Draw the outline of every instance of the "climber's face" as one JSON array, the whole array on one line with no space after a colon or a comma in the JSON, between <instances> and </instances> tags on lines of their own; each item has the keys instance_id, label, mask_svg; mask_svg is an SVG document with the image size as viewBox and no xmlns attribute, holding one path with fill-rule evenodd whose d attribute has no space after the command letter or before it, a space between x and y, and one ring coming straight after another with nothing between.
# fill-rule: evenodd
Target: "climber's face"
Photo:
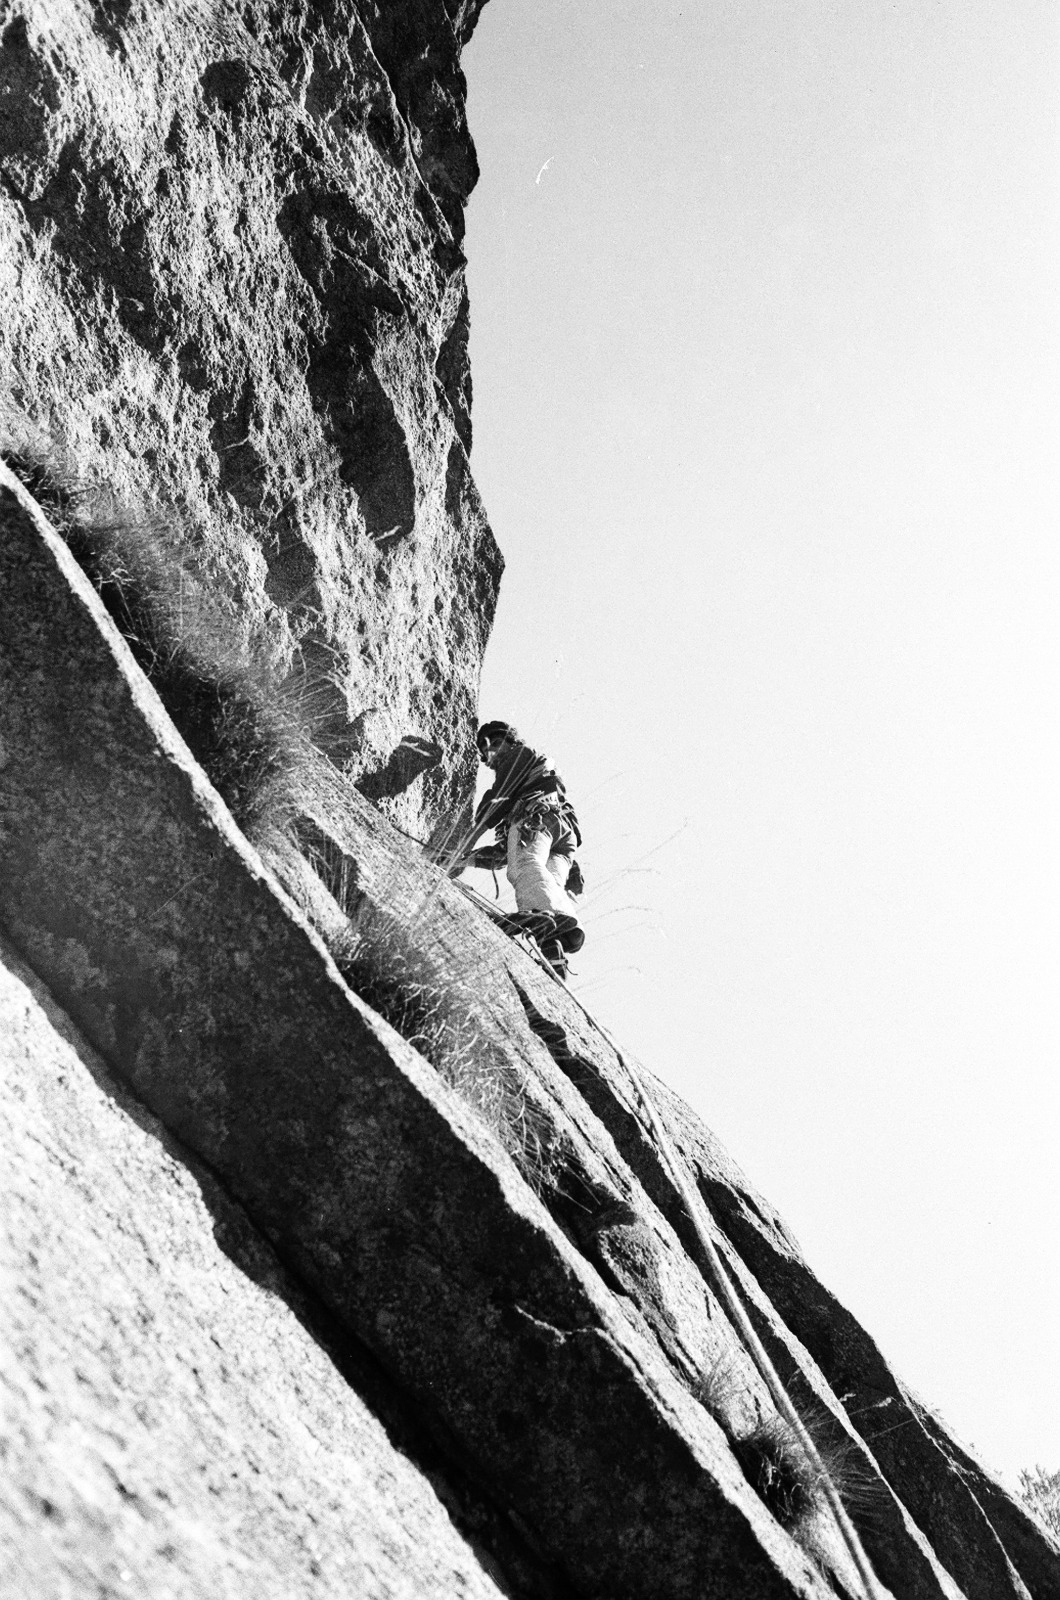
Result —
<instances>
[{"instance_id":1,"label":"climber's face","mask_svg":"<svg viewBox=\"0 0 1060 1600\"><path fill-rule=\"evenodd\" d=\"M487 767L494 768L498 758L507 744L507 740L502 736L495 736L480 746L480 759Z\"/></svg>"}]
</instances>

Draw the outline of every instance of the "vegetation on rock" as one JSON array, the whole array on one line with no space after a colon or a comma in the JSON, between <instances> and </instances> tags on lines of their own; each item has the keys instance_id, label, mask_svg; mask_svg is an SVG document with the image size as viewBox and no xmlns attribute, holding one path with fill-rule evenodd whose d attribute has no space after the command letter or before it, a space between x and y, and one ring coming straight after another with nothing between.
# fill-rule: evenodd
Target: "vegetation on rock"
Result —
<instances>
[{"instance_id":1,"label":"vegetation on rock","mask_svg":"<svg viewBox=\"0 0 1060 1600\"><path fill-rule=\"evenodd\" d=\"M1060 1469L1053 1473L1049 1473L1039 1465L1033 1471L1025 1469L1020 1471L1020 1494L1024 1502L1056 1536L1060 1537Z\"/></svg>"},{"instance_id":2,"label":"vegetation on rock","mask_svg":"<svg viewBox=\"0 0 1060 1600\"><path fill-rule=\"evenodd\" d=\"M33 434L64 459L75 478L123 506L159 510L190 544L199 580L227 613L230 586L238 587L246 638L313 683L334 753L402 826L427 834L467 785L477 683L502 565L470 472L470 390L462 208L477 175L458 58L480 6L319 1L69 5L16 0L0 9L0 366L8 443Z\"/></svg>"},{"instance_id":3,"label":"vegetation on rock","mask_svg":"<svg viewBox=\"0 0 1060 1600\"><path fill-rule=\"evenodd\" d=\"M251 636L234 595L225 606L217 585L206 580L196 559L194 543L172 518L131 512L78 485L55 460L23 450L0 452L6 462L45 509L94 587L192 752L249 838L259 846L291 822L300 773L314 738L314 683L284 675L276 660Z\"/></svg>"},{"instance_id":4,"label":"vegetation on rock","mask_svg":"<svg viewBox=\"0 0 1060 1600\"><path fill-rule=\"evenodd\" d=\"M747 1376L737 1368L731 1357L724 1357L699 1376L693 1392L730 1438L731 1448L746 1477L774 1517L790 1532L808 1535L814 1519L828 1510L824 1487L827 1476L846 1504L862 1513L871 1509L877 1490L860 1457L857 1445L819 1401L796 1402L796 1409L815 1446L820 1463L811 1460L791 1425L776 1412L762 1413L759 1399L755 1421L747 1421L748 1391Z\"/></svg>"},{"instance_id":5,"label":"vegetation on rock","mask_svg":"<svg viewBox=\"0 0 1060 1600\"><path fill-rule=\"evenodd\" d=\"M440 974L419 949L414 930L401 917L367 906L356 893L343 854L304 819L309 794L320 789L323 758L315 745L313 684L291 683L248 635L236 605L223 611L215 589L201 582L188 541L168 518L124 515L78 485L47 454L8 452L3 459L42 504L95 589L187 744L247 837L271 860L277 845L293 845L307 860L333 896L345 920L338 926L320 929L349 985L423 1056L478 1115L532 1181L541 1164L540 1143L517 1073L484 1052L480 1025L481 1001L470 975Z\"/></svg>"}]
</instances>

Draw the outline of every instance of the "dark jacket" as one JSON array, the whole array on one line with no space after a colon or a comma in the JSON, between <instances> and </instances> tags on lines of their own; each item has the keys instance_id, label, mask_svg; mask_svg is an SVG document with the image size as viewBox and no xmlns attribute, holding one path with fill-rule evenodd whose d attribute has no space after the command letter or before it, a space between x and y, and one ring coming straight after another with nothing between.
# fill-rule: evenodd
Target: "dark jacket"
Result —
<instances>
[{"instance_id":1,"label":"dark jacket","mask_svg":"<svg viewBox=\"0 0 1060 1600\"><path fill-rule=\"evenodd\" d=\"M577 821L566 797L562 781L549 763L547 757L521 742L514 742L505 748L497 766L493 785L482 797L475 814L475 831L484 832L490 827L497 828L499 836L515 816L533 799L555 797L556 805L577 833Z\"/></svg>"}]
</instances>

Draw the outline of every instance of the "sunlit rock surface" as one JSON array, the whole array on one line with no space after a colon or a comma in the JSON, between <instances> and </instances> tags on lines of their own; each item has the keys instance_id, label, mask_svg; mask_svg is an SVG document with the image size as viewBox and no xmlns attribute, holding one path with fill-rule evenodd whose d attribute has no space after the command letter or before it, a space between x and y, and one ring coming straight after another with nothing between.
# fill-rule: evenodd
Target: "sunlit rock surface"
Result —
<instances>
[{"instance_id":1,"label":"sunlit rock surface","mask_svg":"<svg viewBox=\"0 0 1060 1600\"><path fill-rule=\"evenodd\" d=\"M318 739L413 831L428 830L463 797L482 649L490 628L501 562L467 467L471 430L461 210L478 172L465 121L459 47L480 7L421 0L398 4L157 0L11 0L0 6L0 370L4 372L3 444L42 450L118 515L166 511L208 582L292 684L304 683Z\"/></svg>"}]
</instances>

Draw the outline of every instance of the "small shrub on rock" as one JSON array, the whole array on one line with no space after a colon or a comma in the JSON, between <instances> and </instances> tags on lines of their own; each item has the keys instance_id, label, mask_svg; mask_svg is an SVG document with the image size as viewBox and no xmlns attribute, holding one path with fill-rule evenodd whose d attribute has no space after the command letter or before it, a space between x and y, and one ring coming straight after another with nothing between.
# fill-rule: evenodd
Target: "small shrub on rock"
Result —
<instances>
[{"instance_id":1,"label":"small shrub on rock","mask_svg":"<svg viewBox=\"0 0 1060 1600\"><path fill-rule=\"evenodd\" d=\"M1021 1498L1028 1507L1056 1537L1060 1539L1060 1469L1050 1474L1037 1465L1032 1471L1024 1469L1019 1474Z\"/></svg>"},{"instance_id":2,"label":"small shrub on rock","mask_svg":"<svg viewBox=\"0 0 1060 1600\"><path fill-rule=\"evenodd\" d=\"M794 1428L775 1412L747 1428L738 1421L747 1401L744 1383L731 1359L723 1357L708 1371L701 1374L693 1392L730 1438L730 1446L747 1479L775 1519L790 1532L802 1531L826 1505L824 1479L829 1479L846 1504L868 1512L878 1487L863 1464L856 1443L843 1431L832 1414L817 1402L798 1402L797 1411L813 1442L824 1470L811 1460Z\"/></svg>"}]
</instances>

